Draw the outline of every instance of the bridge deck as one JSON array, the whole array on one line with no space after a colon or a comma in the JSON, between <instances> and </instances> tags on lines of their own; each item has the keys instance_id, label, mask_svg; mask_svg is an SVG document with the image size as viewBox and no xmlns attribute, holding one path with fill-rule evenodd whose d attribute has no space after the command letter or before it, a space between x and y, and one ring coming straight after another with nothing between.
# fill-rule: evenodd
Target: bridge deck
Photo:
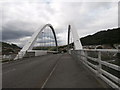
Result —
<instances>
[{"instance_id":1,"label":"bridge deck","mask_svg":"<svg viewBox=\"0 0 120 90\"><path fill-rule=\"evenodd\" d=\"M55 55L50 55L38 57L25 59L26 60L17 61L9 63L3 64L3 88L42 88L40 87L49 88L103 88L103 85L96 80L94 76L85 69L81 63L81 65L76 62L70 55L66 54L60 55L62 54L53 54Z\"/></svg>"},{"instance_id":2,"label":"bridge deck","mask_svg":"<svg viewBox=\"0 0 120 90\"><path fill-rule=\"evenodd\" d=\"M58 64L55 69L51 76L48 80L45 86L45 88L103 88L103 87L98 80L96 80L94 76L84 68L82 64L80 66L80 63L78 64L75 59L74 61L73 59L70 55L66 54L62 56L59 61Z\"/></svg>"}]
</instances>

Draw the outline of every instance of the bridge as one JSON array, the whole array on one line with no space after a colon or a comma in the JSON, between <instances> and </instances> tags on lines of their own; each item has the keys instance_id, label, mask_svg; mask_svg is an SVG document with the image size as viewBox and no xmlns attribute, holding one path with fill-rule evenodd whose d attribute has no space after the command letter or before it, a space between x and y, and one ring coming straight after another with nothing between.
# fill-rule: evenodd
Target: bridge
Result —
<instances>
[{"instance_id":1,"label":"bridge","mask_svg":"<svg viewBox=\"0 0 120 90\"><path fill-rule=\"evenodd\" d=\"M120 89L120 66L109 61L117 60L116 61L120 59L116 56L119 52L119 50L113 49L83 49L82 45L80 41L76 30L73 24L68 26L68 38L67 53L60 53L58 47L57 39L54 28L51 24L47 24L41 28L34 33L31 38L21 50L18 54L14 59L13 61L7 63L3 63L2 68L3 73L2 78L2 86L3 90L8 88L103 88ZM33 49L35 42L39 36L39 35L42 36L43 30L47 27L49 27L52 31L54 37L55 45L55 51L41 50L38 51ZM73 45L72 47L70 43L70 38L72 34L73 40Z\"/></svg>"}]
</instances>

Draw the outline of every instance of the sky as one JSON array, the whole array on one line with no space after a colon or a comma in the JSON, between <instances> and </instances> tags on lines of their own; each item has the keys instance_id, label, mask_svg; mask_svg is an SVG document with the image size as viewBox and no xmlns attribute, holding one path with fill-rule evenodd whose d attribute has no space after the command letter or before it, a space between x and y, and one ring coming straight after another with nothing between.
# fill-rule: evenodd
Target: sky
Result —
<instances>
[{"instance_id":1,"label":"sky","mask_svg":"<svg viewBox=\"0 0 120 90\"><path fill-rule=\"evenodd\" d=\"M67 31L68 25L72 22L76 28L77 31L80 38L89 35L91 35L99 31L104 30L116 28L118 27L118 4L117 0L116 2L112 0L101 1L97 0L97 1L92 0L91 2L87 0L76 0L78 1L72 0L67 1L53 0L20 0L2 0L4 1L0 1L0 34L2 34L2 41L3 41L16 44L21 47L23 47L25 44L31 37L34 32L43 26L48 23L52 24L55 30L59 46L60 45L66 45L67 43ZM41 41L39 38L38 42L40 43ZM47 41L50 38L46 38Z\"/></svg>"}]
</instances>

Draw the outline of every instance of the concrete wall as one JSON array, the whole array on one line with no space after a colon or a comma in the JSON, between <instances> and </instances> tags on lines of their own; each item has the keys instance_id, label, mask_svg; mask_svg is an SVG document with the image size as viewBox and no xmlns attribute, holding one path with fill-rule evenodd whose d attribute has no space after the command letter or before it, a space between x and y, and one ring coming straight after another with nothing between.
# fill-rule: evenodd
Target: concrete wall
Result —
<instances>
[{"instance_id":1,"label":"concrete wall","mask_svg":"<svg viewBox=\"0 0 120 90\"><path fill-rule=\"evenodd\" d=\"M37 56L46 55L47 53L47 51L35 51L35 56Z\"/></svg>"},{"instance_id":2,"label":"concrete wall","mask_svg":"<svg viewBox=\"0 0 120 90\"><path fill-rule=\"evenodd\" d=\"M34 56L39 56L48 54L47 53L47 51L43 50L29 50L28 53L29 53L33 52L34 54Z\"/></svg>"}]
</instances>

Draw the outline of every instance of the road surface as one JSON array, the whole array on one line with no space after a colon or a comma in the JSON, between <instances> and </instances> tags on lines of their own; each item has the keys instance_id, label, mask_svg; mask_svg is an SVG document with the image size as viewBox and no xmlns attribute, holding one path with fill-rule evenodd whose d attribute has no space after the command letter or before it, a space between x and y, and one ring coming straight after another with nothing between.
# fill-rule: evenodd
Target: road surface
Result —
<instances>
[{"instance_id":1,"label":"road surface","mask_svg":"<svg viewBox=\"0 0 120 90\"><path fill-rule=\"evenodd\" d=\"M50 55L43 56L37 57L27 58L23 60L13 61L15 62L6 63L2 65L3 75L2 74L3 78L2 83L3 88L103 88L104 86L95 79L95 77L84 68L83 65L78 64L70 55L66 54L52 54Z\"/></svg>"}]
</instances>

